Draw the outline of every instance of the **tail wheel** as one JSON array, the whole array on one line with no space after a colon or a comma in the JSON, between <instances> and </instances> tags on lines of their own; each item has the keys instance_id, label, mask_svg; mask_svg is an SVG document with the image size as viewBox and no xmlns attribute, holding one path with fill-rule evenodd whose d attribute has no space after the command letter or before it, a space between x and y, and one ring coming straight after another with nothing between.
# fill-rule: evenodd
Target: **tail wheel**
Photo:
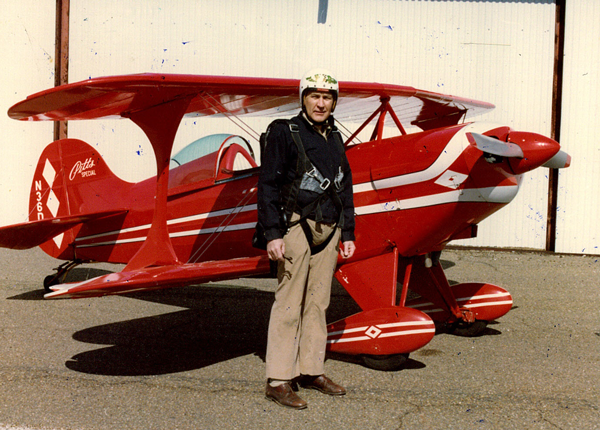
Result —
<instances>
[{"instance_id":1,"label":"tail wheel","mask_svg":"<svg viewBox=\"0 0 600 430\"><path fill-rule=\"evenodd\" d=\"M408 359L409 355L408 352L404 354L382 355L364 355L361 357L364 364L368 367L376 370L387 371L393 371L400 370L404 366Z\"/></svg>"},{"instance_id":2,"label":"tail wheel","mask_svg":"<svg viewBox=\"0 0 600 430\"><path fill-rule=\"evenodd\" d=\"M52 292L51 287L58 284L62 283L65 279L70 270L71 270L78 265L83 263L85 261L77 259L78 260L68 261L54 269L58 272L54 274L46 276L43 281L43 285L46 292Z\"/></svg>"},{"instance_id":3,"label":"tail wheel","mask_svg":"<svg viewBox=\"0 0 600 430\"><path fill-rule=\"evenodd\" d=\"M43 283L44 288L46 292L52 292L51 287L60 283L60 277L57 273L53 275L49 275L44 278Z\"/></svg>"}]
</instances>

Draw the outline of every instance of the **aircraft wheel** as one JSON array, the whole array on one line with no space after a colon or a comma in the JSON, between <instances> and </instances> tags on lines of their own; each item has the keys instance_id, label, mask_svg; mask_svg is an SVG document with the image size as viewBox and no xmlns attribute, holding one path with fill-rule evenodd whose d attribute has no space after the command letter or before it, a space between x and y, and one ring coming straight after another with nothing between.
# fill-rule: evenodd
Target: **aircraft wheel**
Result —
<instances>
[{"instance_id":1,"label":"aircraft wheel","mask_svg":"<svg viewBox=\"0 0 600 430\"><path fill-rule=\"evenodd\" d=\"M363 355L362 358L364 364L368 367L376 370L387 371L391 371L400 370L404 365L408 359L409 353L404 354L382 355L381 356L375 355Z\"/></svg>"},{"instance_id":2,"label":"aircraft wheel","mask_svg":"<svg viewBox=\"0 0 600 430\"><path fill-rule=\"evenodd\" d=\"M470 323L459 322L451 328L449 332L457 336L468 337L475 337L481 335L486 328L488 323L487 321L478 320L474 321L476 322Z\"/></svg>"},{"instance_id":3,"label":"aircraft wheel","mask_svg":"<svg viewBox=\"0 0 600 430\"><path fill-rule=\"evenodd\" d=\"M59 281L59 277L55 275L49 275L45 277L43 282L44 288L46 292L51 292L53 291L49 288L60 283Z\"/></svg>"}]
</instances>

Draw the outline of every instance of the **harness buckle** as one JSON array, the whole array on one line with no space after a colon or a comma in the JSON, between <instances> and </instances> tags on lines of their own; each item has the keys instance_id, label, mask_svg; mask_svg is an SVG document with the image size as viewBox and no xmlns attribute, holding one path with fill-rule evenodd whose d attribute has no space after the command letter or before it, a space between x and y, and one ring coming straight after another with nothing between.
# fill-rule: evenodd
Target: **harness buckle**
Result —
<instances>
[{"instance_id":1,"label":"harness buckle","mask_svg":"<svg viewBox=\"0 0 600 430\"><path fill-rule=\"evenodd\" d=\"M331 182L328 178L325 178L319 185L320 188L324 191L326 191L329 186L330 186Z\"/></svg>"},{"instance_id":2,"label":"harness buckle","mask_svg":"<svg viewBox=\"0 0 600 430\"><path fill-rule=\"evenodd\" d=\"M336 190L340 190L342 185L342 181L344 176L341 166L340 165L338 173L334 179L334 183L336 188Z\"/></svg>"},{"instance_id":3,"label":"harness buckle","mask_svg":"<svg viewBox=\"0 0 600 430\"><path fill-rule=\"evenodd\" d=\"M317 178L316 167L315 169L314 165L313 165L311 170L306 172L305 174L313 178Z\"/></svg>"}]
</instances>

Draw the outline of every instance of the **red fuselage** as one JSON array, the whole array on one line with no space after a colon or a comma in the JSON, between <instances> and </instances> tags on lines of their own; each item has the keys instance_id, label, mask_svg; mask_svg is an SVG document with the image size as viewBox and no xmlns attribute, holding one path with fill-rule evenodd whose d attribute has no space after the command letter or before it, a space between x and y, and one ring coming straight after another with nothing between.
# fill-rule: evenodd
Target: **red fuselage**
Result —
<instances>
[{"instance_id":1,"label":"red fuselage","mask_svg":"<svg viewBox=\"0 0 600 430\"><path fill-rule=\"evenodd\" d=\"M472 236L476 224L508 203L518 192L520 176L512 173L508 160L491 163L484 158L484 153L468 142L467 133L474 132L491 135L503 140L510 130L476 123L449 127L369 142L348 148L347 155L353 171L355 203L357 218L357 252L353 261L380 254L393 247L397 248L400 256L412 256L442 249L452 239ZM230 259L262 254L250 245L256 218L256 189L259 167L237 171L226 165L226 151L220 150L170 170L168 206L168 230L177 256L182 263ZM127 215L87 223L78 231L72 244L56 257L67 259L75 258L122 263L127 263L140 247L151 225L154 206L155 177L132 185L122 182L118 188L108 179L104 185L101 172L83 179L89 182L99 179L94 189L97 194L110 195L110 199L94 200L100 207L86 206L85 211L107 210L107 201L116 208L128 208Z\"/></svg>"}]
</instances>

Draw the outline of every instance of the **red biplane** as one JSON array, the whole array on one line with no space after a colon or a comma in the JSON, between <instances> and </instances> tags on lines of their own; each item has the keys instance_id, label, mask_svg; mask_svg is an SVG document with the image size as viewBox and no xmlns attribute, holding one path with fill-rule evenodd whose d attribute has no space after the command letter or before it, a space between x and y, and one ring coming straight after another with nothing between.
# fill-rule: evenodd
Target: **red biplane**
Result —
<instances>
[{"instance_id":1,"label":"red biplane","mask_svg":"<svg viewBox=\"0 0 600 430\"><path fill-rule=\"evenodd\" d=\"M82 141L69 138L50 143L41 154L31 187L29 222L0 228L0 246L17 249L39 246L49 255L67 261L43 282L48 291L45 298L88 297L186 285L269 273L267 254L250 246L256 220L256 188L259 170L252 145L242 136L225 134L203 137L171 157L174 137L183 117L246 116L290 117L299 110L298 80L182 75L143 74L97 78L53 88L33 95L9 109L9 117L24 121L129 118L147 134L156 156L157 176L137 183L125 182L114 175L96 150ZM494 108L491 104L394 85L340 82L340 97L335 113L336 121L363 124L346 140L347 156L353 171L356 217L356 254L351 260L341 261L335 276L363 310L328 326L328 347L330 351L364 356L368 365L387 370L401 364L410 353L431 341L437 322L468 333L480 332L487 322L499 318L511 309L512 297L505 289L486 283L448 284L438 257L452 239L475 237L477 223L509 203L518 191L523 173L541 166L556 168L568 167L570 159L557 142L537 134L515 131L508 127L464 121L469 116ZM62 284L65 275L75 264L86 261L126 263L122 271L79 282ZM357 143L357 135L371 123L375 125L369 142ZM384 124L387 116L399 130L394 137L384 137ZM416 126L421 130L408 134L404 125ZM408 301L407 290L415 292Z\"/></svg>"}]
</instances>

